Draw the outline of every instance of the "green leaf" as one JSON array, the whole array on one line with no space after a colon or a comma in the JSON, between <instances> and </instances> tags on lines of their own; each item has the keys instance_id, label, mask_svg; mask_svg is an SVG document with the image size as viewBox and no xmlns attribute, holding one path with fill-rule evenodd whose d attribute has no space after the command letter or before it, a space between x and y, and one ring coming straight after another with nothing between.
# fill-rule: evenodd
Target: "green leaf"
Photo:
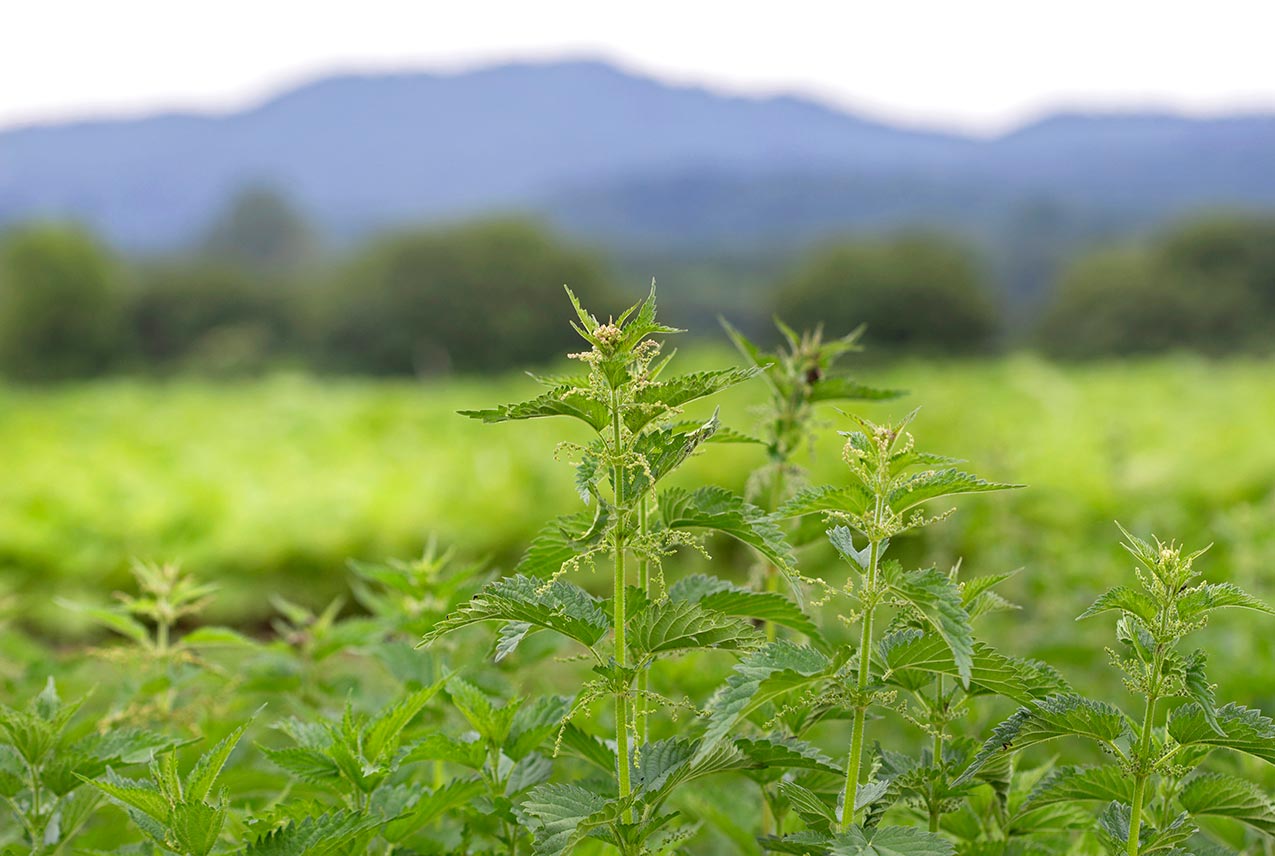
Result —
<instances>
[{"instance_id":1,"label":"green leaf","mask_svg":"<svg viewBox=\"0 0 1275 856\"><path fill-rule=\"evenodd\" d=\"M692 575L673 584L669 591L669 599L697 602L708 609L737 617L769 622L789 628L805 635L819 648L827 650L827 643L813 620L793 601L776 592L756 592L708 575Z\"/></svg>"},{"instance_id":2,"label":"green leaf","mask_svg":"<svg viewBox=\"0 0 1275 856\"><path fill-rule=\"evenodd\" d=\"M606 503L599 501L593 510L560 517L543 527L535 536L514 570L516 574L548 578L558 575L566 563L592 551L600 542L604 535L611 508Z\"/></svg>"},{"instance_id":3,"label":"green leaf","mask_svg":"<svg viewBox=\"0 0 1275 856\"><path fill-rule=\"evenodd\" d=\"M878 644L878 653L885 666L883 681L910 689L919 689L927 684L931 675L960 676L951 648L941 637L914 629L900 631L887 635ZM1026 703L1049 694L1048 688L1041 686L1035 675L1026 669L1022 663L1003 656L983 643L975 642L972 653L970 675L970 689L983 691Z\"/></svg>"},{"instance_id":4,"label":"green leaf","mask_svg":"<svg viewBox=\"0 0 1275 856\"><path fill-rule=\"evenodd\" d=\"M1094 701L1072 694L1051 696L1023 707L994 729L991 737L986 741L969 766L952 784L958 786L968 781L986 764L997 756L1061 737L1074 736L1091 739L1103 744L1109 744L1130 731L1127 719L1119 709L1103 702Z\"/></svg>"},{"instance_id":5,"label":"green leaf","mask_svg":"<svg viewBox=\"0 0 1275 856\"><path fill-rule=\"evenodd\" d=\"M838 823L836 812L812 791L793 781L783 781L778 786L778 793L789 802L792 810L811 830L828 836Z\"/></svg>"},{"instance_id":6,"label":"green leaf","mask_svg":"<svg viewBox=\"0 0 1275 856\"><path fill-rule=\"evenodd\" d=\"M1205 720L1213 731L1219 735L1224 734L1217 719L1216 705L1213 685L1208 681L1205 670L1207 656L1204 651L1196 649L1183 663L1183 678L1187 696L1198 705Z\"/></svg>"},{"instance_id":7,"label":"green leaf","mask_svg":"<svg viewBox=\"0 0 1275 856\"><path fill-rule=\"evenodd\" d=\"M500 746L508 739L518 707L516 700L502 707L498 707L480 690L472 684L460 677L452 677L447 683L447 691L453 705L479 733L491 743Z\"/></svg>"},{"instance_id":8,"label":"green leaf","mask_svg":"<svg viewBox=\"0 0 1275 856\"><path fill-rule=\"evenodd\" d=\"M968 614L962 604L961 593L953 581L945 574L934 569L906 573L890 585L890 590L909 604L929 623L951 650L963 686L969 686L971 676L974 642Z\"/></svg>"},{"instance_id":9,"label":"green leaf","mask_svg":"<svg viewBox=\"0 0 1275 856\"><path fill-rule=\"evenodd\" d=\"M699 446L713 437L719 426L717 411L709 419L693 431L676 431L668 426L642 434L635 442L634 449L646 462L645 468L626 469L624 475L624 496L636 496L643 495L662 479L682 464Z\"/></svg>"},{"instance_id":10,"label":"green leaf","mask_svg":"<svg viewBox=\"0 0 1275 856\"><path fill-rule=\"evenodd\" d=\"M578 785L564 784L545 784L533 789L521 808L532 820L536 856L555 856L567 853L598 823L592 819L607 807L607 799Z\"/></svg>"},{"instance_id":11,"label":"green leaf","mask_svg":"<svg viewBox=\"0 0 1275 856\"><path fill-rule=\"evenodd\" d=\"M401 841L417 831L441 818L453 815L458 809L471 804L486 792L486 785L479 779L462 780L456 779L437 789L422 796L406 816L392 820L384 829L382 834L391 842Z\"/></svg>"},{"instance_id":12,"label":"green leaf","mask_svg":"<svg viewBox=\"0 0 1275 856\"><path fill-rule=\"evenodd\" d=\"M162 824L167 822L171 806L166 797L148 783L134 782L127 780L95 780L85 779L86 782L99 790L115 801L136 810Z\"/></svg>"},{"instance_id":13,"label":"green leaf","mask_svg":"<svg viewBox=\"0 0 1275 856\"><path fill-rule=\"evenodd\" d=\"M674 412L683 405L695 400L709 396L757 376L761 370L755 367L704 371L677 376L664 381L657 381L643 385L636 391L633 402L624 414L625 425L632 431L637 432L653 421Z\"/></svg>"},{"instance_id":14,"label":"green leaf","mask_svg":"<svg viewBox=\"0 0 1275 856\"><path fill-rule=\"evenodd\" d=\"M913 474L905 478L890 492L888 503L893 511L900 514L934 499L963 494L996 491L1019 488L1023 485L990 482L976 476L951 468L937 470L929 470Z\"/></svg>"},{"instance_id":15,"label":"green leaf","mask_svg":"<svg viewBox=\"0 0 1275 856\"><path fill-rule=\"evenodd\" d=\"M247 729L249 723L244 723L233 730L210 750L200 757L186 778L183 790L186 800L201 802L206 800L229 757Z\"/></svg>"},{"instance_id":16,"label":"green leaf","mask_svg":"<svg viewBox=\"0 0 1275 856\"><path fill-rule=\"evenodd\" d=\"M260 750L272 763L304 782L322 786L329 786L341 778L341 769L329 755L320 749L307 747L296 747L274 748L262 746Z\"/></svg>"},{"instance_id":17,"label":"green leaf","mask_svg":"<svg viewBox=\"0 0 1275 856\"><path fill-rule=\"evenodd\" d=\"M224 806L213 806L201 801L184 801L173 805L166 825L171 835L182 848L182 852L197 856L206 856L215 846L225 821L226 811Z\"/></svg>"},{"instance_id":18,"label":"green leaf","mask_svg":"<svg viewBox=\"0 0 1275 856\"><path fill-rule=\"evenodd\" d=\"M744 658L735 668L734 672L708 702L709 719L702 749L726 737L738 722L764 704L798 688L809 686L827 678L833 663L827 656L813 648L781 639Z\"/></svg>"},{"instance_id":19,"label":"green leaf","mask_svg":"<svg viewBox=\"0 0 1275 856\"><path fill-rule=\"evenodd\" d=\"M906 394L905 390L876 388L862 384L847 377L834 375L825 377L812 385L808 401L815 402L847 400L878 401L896 399Z\"/></svg>"},{"instance_id":20,"label":"green leaf","mask_svg":"<svg viewBox=\"0 0 1275 856\"><path fill-rule=\"evenodd\" d=\"M808 770L834 776L841 776L841 768L812 744L794 737L764 737L753 739L740 739L735 741L736 747L754 763L755 767L748 775L761 781L773 781L785 775L785 771L795 769Z\"/></svg>"},{"instance_id":21,"label":"green leaf","mask_svg":"<svg viewBox=\"0 0 1275 856\"><path fill-rule=\"evenodd\" d=\"M561 580L551 581L519 575L500 579L489 584L427 634L421 644L428 644L445 634L476 623L496 620L518 622L555 631L588 647L597 643L610 628L610 623L598 600L581 588Z\"/></svg>"},{"instance_id":22,"label":"green leaf","mask_svg":"<svg viewBox=\"0 0 1275 856\"><path fill-rule=\"evenodd\" d=\"M637 658L703 648L734 650L752 647L761 641L761 635L753 625L741 619L706 609L694 602L667 600L653 604L633 618L628 629L628 643Z\"/></svg>"},{"instance_id":23,"label":"green leaf","mask_svg":"<svg viewBox=\"0 0 1275 856\"><path fill-rule=\"evenodd\" d=\"M600 431L609 424L609 416L605 405L588 397L585 391L571 386L559 386L529 401L513 404L501 405L492 409L459 411L460 415L479 420L489 424L555 416L567 416L583 421L596 431Z\"/></svg>"},{"instance_id":24,"label":"green leaf","mask_svg":"<svg viewBox=\"0 0 1275 856\"><path fill-rule=\"evenodd\" d=\"M1080 620L1109 611L1119 611L1131 614L1149 626L1155 623L1158 613L1158 606L1147 594L1122 586L1117 586L1106 591L1075 620Z\"/></svg>"},{"instance_id":25,"label":"green leaf","mask_svg":"<svg viewBox=\"0 0 1275 856\"><path fill-rule=\"evenodd\" d=\"M1116 764L1090 767L1066 766L1057 768L1031 792L1024 805L1024 811L1047 805L1077 801L1123 802L1129 805L1133 800L1133 781Z\"/></svg>"},{"instance_id":26,"label":"green leaf","mask_svg":"<svg viewBox=\"0 0 1275 856\"><path fill-rule=\"evenodd\" d=\"M150 633L146 626L126 613L112 609L83 605L61 598L54 598L58 605L83 615L102 627L115 632L146 648L151 645Z\"/></svg>"},{"instance_id":27,"label":"green leaf","mask_svg":"<svg viewBox=\"0 0 1275 856\"><path fill-rule=\"evenodd\" d=\"M1259 711L1230 703L1216 711L1216 723L1221 733L1215 731L1199 704L1192 702L1176 708L1169 716L1167 727L1169 735L1182 746L1198 746L1228 749L1255 757L1275 765L1275 723Z\"/></svg>"},{"instance_id":28,"label":"green leaf","mask_svg":"<svg viewBox=\"0 0 1275 856\"><path fill-rule=\"evenodd\" d=\"M1274 610L1262 601L1248 594L1232 583L1218 583L1216 584L1202 584L1189 590L1178 599L1177 606L1179 617L1184 621L1192 621L1216 609L1232 607L1250 609L1269 614L1275 614Z\"/></svg>"},{"instance_id":29,"label":"green leaf","mask_svg":"<svg viewBox=\"0 0 1275 856\"><path fill-rule=\"evenodd\" d=\"M782 570L790 568L795 562L791 548L785 541L783 531L771 516L726 489L717 487L703 487L690 491L680 488L670 488L661 494L659 504L662 521L669 529L708 529L728 535L751 547L771 563Z\"/></svg>"},{"instance_id":30,"label":"green leaf","mask_svg":"<svg viewBox=\"0 0 1275 856\"><path fill-rule=\"evenodd\" d=\"M481 770L487 757L487 750L482 741L476 738L467 742L434 731L410 745L400 763L405 764L436 760L453 763L476 770Z\"/></svg>"},{"instance_id":31,"label":"green leaf","mask_svg":"<svg viewBox=\"0 0 1275 856\"><path fill-rule=\"evenodd\" d=\"M337 856L354 851L351 847L355 840L385 825L387 819L345 810L339 810L316 817L308 817L288 824L256 839L244 852L245 856Z\"/></svg>"},{"instance_id":32,"label":"green leaf","mask_svg":"<svg viewBox=\"0 0 1275 856\"><path fill-rule=\"evenodd\" d=\"M858 517L873 507L874 497L867 487L858 482L844 486L823 485L804 489L789 500L778 510L778 517L789 518L823 512L836 512Z\"/></svg>"},{"instance_id":33,"label":"green leaf","mask_svg":"<svg viewBox=\"0 0 1275 856\"><path fill-rule=\"evenodd\" d=\"M509 736L502 748L506 756L515 761L519 761L539 748L549 736L560 730L572 707L572 699L562 696L540 696L532 702L520 706L512 721Z\"/></svg>"},{"instance_id":34,"label":"green leaf","mask_svg":"<svg viewBox=\"0 0 1275 856\"><path fill-rule=\"evenodd\" d=\"M1184 784L1178 795L1179 800L1185 810L1194 817L1219 817L1239 821L1269 836L1275 836L1275 806L1262 790L1250 782L1233 776L1214 773L1202 773L1193 777Z\"/></svg>"},{"instance_id":35,"label":"green leaf","mask_svg":"<svg viewBox=\"0 0 1275 856\"><path fill-rule=\"evenodd\" d=\"M956 851L950 842L936 834L913 827L889 826L865 830L856 826L833 838L829 851L830 856L953 856Z\"/></svg>"},{"instance_id":36,"label":"green leaf","mask_svg":"<svg viewBox=\"0 0 1275 856\"><path fill-rule=\"evenodd\" d=\"M445 675L435 683L410 694L396 704L388 708L372 721L367 730L363 742L363 749L365 757L374 763L384 764L398 751L403 730L420 712L446 682L449 676Z\"/></svg>"},{"instance_id":37,"label":"green leaf","mask_svg":"<svg viewBox=\"0 0 1275 856\"><path fill-rule=\"evenodd\" d=\"M617 768L616 754L605 742L581 729L573 723L568 723L562 731L561 744L563 749L580 758L590 762L608 774L613 776Z\"/></svg>"}]
</instances>

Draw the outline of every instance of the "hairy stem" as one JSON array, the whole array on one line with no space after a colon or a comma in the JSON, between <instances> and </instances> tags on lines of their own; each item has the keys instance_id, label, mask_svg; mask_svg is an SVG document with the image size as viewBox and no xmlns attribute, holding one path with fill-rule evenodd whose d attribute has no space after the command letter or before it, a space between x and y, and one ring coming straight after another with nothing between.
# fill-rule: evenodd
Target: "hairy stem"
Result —
<instances>
[{"instance_id":1,"label":"hairy stem","mask_svg":"<svg viewBox=\"0 0 1275 856\"><path fill-rule=\"evenodd\" d=\"M1129 856L1138 856L1140 844L1139 838L1146 787L1150 774L1149 756L1157 699L1154 689L1148 694L1145 717L1143 721L1138 752L1135 761L1138 766L1131 809L1131 816L1126 851ZM1159 659L1157 655L1157 667Z\"/></svg>"},{"instance_id":2,"label":"hairy stem","mask_svg":"<svg viewBox=\"0 0 1275 856\"><path fill-rule=\"evenodd\" d=\"M933 833L938 832L941 817L938 791L945 783L945 770L943 765L944 721L946 713L944 695L944 679L941 674L936 677L935 704L935 711L939 719L935 726L932 751L934 769L936 774L933 780L933 790L930 797L929 812L929 831Z\"/></svg>"},{"instance_id":3,"label":"hairy stem","mask_svg":"<svg viewBox=\"0 0 1275 856\"><path fill-rule=\"evenodd\" d=\"M847 764L846 782L843 792L843 805L839 831L846 832L853 826L860 773L866 711L866 706L861 697L855 710L850 751ZM866 689L870 678L871 648L876 578L880 552L880 541L872 540L868 575L867 596L869 600L865 601L860 644L857 688L861 696Z\"/></svg>"},{"instance_id":4,"label":"hairy stem","mask_svg":"<svg viewBox=\"0 0 1275 856\"><path fill-rule=\"evenodd\" d=\"M637 677L637 695L635 717L636 742L639 749L648 742L648 723L646 704L649 682L648 667L641 670ZM649 562L644 556L638 556L638 587L646 595L650 595ZM640 536L645 537L648 532L648 498L643 494L638 505L638 523Z\"/></svg>"},{"instance_id":5,"label":"hairy stem","mask_svg":"<svg viewBox=\"0 0 1275 856\"><path fill-rule=\"evenodd\" d=\"M626 602L627 580L625 562L625 544L623 530L626 509L623 482L624 470L621 460L623 438L618 397L613 390L611 397L613 454L616 458L612 469L616 514L612 532L612 545L614 556L613 602L614 606L613 621L616 665L623 669L628 667L626 632L627 609ZM625 800L631 795L631 757L629 741L630 695L627 685L623 690L617 691L615 698L615 725L617 760L618 793L620 800ZM625 822L632 822L632 811L625 810Z\"/></svg>"}]
</instances>

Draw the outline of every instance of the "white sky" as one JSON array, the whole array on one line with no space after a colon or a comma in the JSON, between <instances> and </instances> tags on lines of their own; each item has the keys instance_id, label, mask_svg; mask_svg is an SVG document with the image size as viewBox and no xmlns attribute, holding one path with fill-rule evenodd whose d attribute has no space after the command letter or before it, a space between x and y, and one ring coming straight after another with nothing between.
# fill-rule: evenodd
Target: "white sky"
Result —
<instances>
[{"instance_id":1,"label":"white sky","mask_svg":"<svg viewBox=\"0 0 1275 856\"><path fill-rule=\"evenodd\" d=\"M604 57L632 70L739 93L797 92L884 119L984 133L996 132L1056 107L1161 107L1196 113L1275 110L1275 0L1018 0L1009 3L990 0L825 0L766 0L759 2L590 0L448 0L217 0L0 0L0 126L84 116L135 114L161 109L225 110L248 105L291 85L334 71L394 69L452 70L511 58Z\"/></svg>"}]
</instances>

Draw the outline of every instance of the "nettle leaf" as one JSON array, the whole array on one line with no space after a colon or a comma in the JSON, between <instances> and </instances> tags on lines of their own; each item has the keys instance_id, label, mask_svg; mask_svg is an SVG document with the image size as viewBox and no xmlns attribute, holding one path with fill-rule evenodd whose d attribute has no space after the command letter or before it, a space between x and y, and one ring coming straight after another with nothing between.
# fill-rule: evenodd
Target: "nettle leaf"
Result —
<instances>
[{"instance_id":1,"label":"nettle leaf","mask_svg":"<svg viewBox=\"0 0 1275 856\"><path fill-rule=\"evenodd\" d=\"M1245 608L1275 615L1275 610L1259 599L1250 595L1232 583L1217 583L1215 584L1202 584L1187 591L1177 601L1178 614L1183 621L1191 621L1216 609L1225 608Z\"/></svg>"},{"instance_id":2,"label":"nettle leaf","mask_svg":"<svg viewBox=\"0 0 1275 856\"><path fill-rule=\"evenodd\" d=\"M476 738L470 741L461 740L435 731L410 744L400 763L405 765L425 761L443 761L481 771L487 756L487 750L482 741Z\"/></svg>"},{"instance_id":3,"label":"nettle leaf","mask_svg":"<svg viewBox=\"0 0 1275 856\"><path fill-rule=\"evenodd\" d=\"M994 729L992 735L984 744L967 769L952 784L961 785L968 781L986 764L994 758L1010 752L1015 752L1043 742L1063 737L1074 736L1091 739L1104 744L1110 743L1130 732L1127 719L1123 713L1112 705L1071 694L1051 696L1021 708Z\"/></svg>"},{"instance_id":4,"label":"nettle leaf","mask_svg":"<svg viewBox=\"0 0 1275 856\"><path fill-rule=\"evenodd\" d=\"M605 798L577 785L565 784L545 784L532 789L521 808L532 819L535 851L538 856L555 856L566 853L600 823L608 802Z\"/></svg>"},{"instance_id":5,"label":"nettle leaf","mask_svg":"<svg viewBox=\"0 0 1275 856\"><path fill-rule=\"evenodd\" d=\"M1249 781L1232 776L1214 773L1200 773L1186 782L1178 794L1178 799L1184 809L1194 817L1213 817L1226 818L1243 823L1267 835L1275 836L1275 806L1262 790Z\"/></svg>"},{"instance_id":6,"label":"nettle leaf","mask_svg":"<svg viewBox=\"0 0 1275 856\"><path fill-rule=\"evenodd\" d=\"M599 605L600 601L578 586L561 580L550 581L516 574L490 583L425 636L421 645L427 645L446 633L481 622L492 621L518 622L555 631L588 647L595 645L610 629L610 619Z\"/></svg>"},{"instance_id":7,"label":"nettle leaf","mask_svg":"<svg viewBox=\"0 0 1275 856\"><path fill-rule=\"evenodd\" d=\"M835 375L822 378L811 386L808 401L815 402L842 400L880 401L898 398L906 394L905 390L874 388L858 382L848 377Z\"/></svg>"},{"instance_id":8,"label":"nettle leaf","mask_svg":"<svg viewBox=\"0 0 1275 856\"><path fill-rule=\"evenodd\" d=\"M709 746L701 742L692 744L693 755L684 762L678 761L662 772L658 784L648 785L638 794L648 806L657 807L679 787L695 780L726 772L746 770L753 766L754 762L732 744L724 742Z\"/></svg>"},{"instance_id":9,"label":"nettle leaf","mask_svg":"<svg viewBox=\"0 0 1275 856\"><path fill-rule=\"evenodd\" d=\"M834 837L828 849L829 856L952 856L956 852L953 844L943 837L915 827L885 826L866 830L856 827Z\"/></svg>"},{"instance_id":10,"label":"nettle leaf","mask_svg":"<svg viewBox=\"0 0 1275 856\"><path fill-rule=\"evenodd\" d=\"M350 845L357 839L375 831L387 823L387 819L345 810L339 810L331 813L292 822L258 838L245 849L244 856L333 856L353 852Z\"/></svg>"},{"instance_id":11,"label":"nettle leaf","mask_svg":"<svg viewBox=\"0 0 1275 856\"><path fill-rule=\"evenodd\" d=\"M212 748L200 757L186 778L182 792L187 800L201 801L206 800L226 763L245 732L249 723L244 723L233 730Z\"/></svg>"},{"instance_id":12,"label":"nettle leaf","mask_svg":"<svg viewBox=\"0 0 1275 856\"><path fill-rule=\"evenodd\" d=\"M411 693L397 703L387 708L368 725L363 738L363 754L373 763L384 764L399 750L403 730L422 710L447 681L449 676L445 676L434 684Z\"/></svg>"},{"instance_id":13,"label":"nettle leaf","mask_svg":"<svg viewBox=\"0 0 1275 856\"><path fill-rule=\"evenodd\" d=\"M709 648L729 650L737 650L756 646L762 637L752 624L739 618L706 609L696 602L666 600L653 604L633 618L628 629L628 644L638 658L689 650Z\"/></svg>"},{"instance_id":14,"label":"nettle leaf","mask_svg":"<svg viewBox=\"0 0 1275 856\"><path fill-rule=\"evenodd\" d=\"M482 736L495 745L503 745L508 738L519 706L516 699L503 706L497 706L477 687L460 677L453 677L447 681L447 692L451 699L453 705Z\"/></svg>"},{"instance_id":15,"label":"nettle leaf","mask_svg":"<svg viewBox=\"0 0 1275 856\"><path fill-rule=\"evenodd\" d=\"M448 816L465 806L469 805L486 792L486 784L478 779L454 779L442 787L429 792L420 797L405 816L391 820L381 834L391 842L401 841L417 831L441 818Z\"/></svg>"},{"instance_id":16,"label":"nettle leaf","mask_svg":"<svg viewBox=\"0 0 1275 856\"><path fill-rule=\"evenodd\" d=\"M333 759L322 750L308 747L293 747L275 748L260 746L260 751L274 764L304 782L329 788L341 778L341 769Z\"/></svg>"},{"instance_id":17,"label":"nettle leaf","mask_svg":"<svg viewBox=\"0 0 1275 856\"><path fill-rule=\"evenodd\" d=\"M889 493L888 503L893 511L900 514L929 501L944 497L964 494L996 491L1020 488L1024 485L991 482L954 468L928 470L907 476Z\"/></svg>"},{"instance_id":18,"label":"nettle leaf","mask_svg":"<svg viewBox=\"0 0 1275 856\"><path fill-rule=\"evenodd\" d=\"M1148 626L1154 623L1158 613L1158 606L1148 594L1122 586L1116 586L1106 591L1075 620L1080 620L1109 611L1119 611L1131 614Z\"/></svg>"},{"instance_id":19,"label":"nettle leaf","mask_svg":"<svg viewBox=\"0 0 1275 856\"><path fill-rule=\"evenodd\" d=\"M785 775L786 770L796 769L813 771L839 777L843 771L837 764L825 755L814 745L795 737L765 737L753 739L744 738L735 741L735 746L757 766L748 774L758 781L774 781Z\"/></svg>"},{"instance_id":20,"label":"nettle leaf","mask_svg":"<svg viewBox=\"0 0 1275 856\"><path fill-rule=\"evenodd\" d=\"M1025 802L1022 811L1026 811L1048 805L1078 801L1122 802L1128 804L1133 802L1133 780L1116 765L1106 765L1092 767L1066 766L1057 768L1032 791Z\"/></svg>"},{"instance_id":21,"label":"nettle leaf","mask_svg":"<svg viewBox=\"0 0 1275 856\"><path fill-rule=\"evenodd\" d=\"M691 490L671 488L661 493L659 501L662 523L670 529L706 529L721 532L751 547L767 560L782 570L790 568L795 562L791 547L786 543L783 532L773 517L724 488L710 486Z\"/></svg>"},{"instance_id":22,"label":"nettle leaf","mask_svg":"<svg viewBox=\"0 0 1275 856\"><path fill-rule=\"evenodd\" d=\"M757 376L762 370L756 367L746 367L696 372L645 384L636 391L633 402L624 414L625 425L632 431L637 432L653 421L675 411L686 403L715 394Z\"/></svg>"},{"instance_id":23,"label":"nettle leaf","mask_svg":"<svg viewBox=\"0 0 1275 856\"><path fill-rule=\"evenodd\" d=\"M885 665L882 681L914 690L926 686L934 674L958 677L960 673L950 647L941 637L915 629L906 629L889 634L877 643L878 655ZM1053 685L1042 686L1036 675L1018 661L1005 657L983 643L976 642L972 650L969 687L971 692L979 690L1025 703L1048 695Z\"/></svg>"},{"instance_id":24,"label":"nettle leaf","mask_svg":"<svg viewBox=\"0 0 1275 856\"><path fill-rule=\"evenodd\" d=\"M1215 731L1199 704L1192 702L1178 707L1170 714L1167 725L1168 735L1183 746L1197 746L1226 749L1250 755L1275 765L1275 723L1259 711L1234 704L1228 704L1216 711L1216 724L1221 731Z\"/></svg>"},{"instance_id":25,"label":"nettle leaf","mask_svg":"<svg viewBox=\"0 0 1275 856\"><path fill-rule=\"evenodd\" d=\"M798 645L785 639L770 644L744 658L735 668L734 672L708 702L709 719L703 745L707 747L726 737L738 722L766 703L796 689L809 686L826 678L832 669L832 662L826 655L811 647Z\"/></svg>"},{"instance_id":26,"label":"nettle leaf","mask_svg":"<svg viewBox=\"0 0 1275 856\"><path fill-rule=\"evenodd\" d=\"M716 410L710 419L692 431L677 431L668 427L650 431L640 436L634 444L634 450L646 461L646 467L627 469L624 474L624 496L636 496L644 494L662 479L677 468L702 444L714 436L719 426Z\"/></svg>"},{"instance_id":27,"label":"nettle leaf","mask_svg":"<svg viewBox=\"0 0 1275 856\"><path fill-rule=\"evenodd\" d=\"M700 574L680 579L669 588L670 600L696 602L708 609L737 617L769 622L792 629L807 636L816 647L827 651L828 644L814 621L792 600L776 592L758 592L738 586L718 578Z\"/></svg>"},{"instance_id":28,"label":"nettle leaf","mask_svg":"<svg viewBox=\"0 0 1275 856\"><path fill-rule=\"evenodd\" d=\"M789 802L792 811L813 831L827 836L838 822L836 811L814 792L793 781L783 781L777 786L778 793Z\"/></svg>"},{"instance_id":29,"label":"nettle leaf","mask_svg":"<svg viewBox=\"0 0 1275 856\"><path fill-rule=\"evenodd\" d=\"M559 731L572 708L572 699L562 696L542 696L529 703L519 706L511 724L508 738L502 748L505 755L515 761L519 761L539 748L549 736Z\"/></svg>"},{"instance_id":30,"label":"nettle leaf","mask_svg":"<svg viewBox=\"0 0 1275 856\"><path fill-rule=\"evenodd\" d=\"M1184 684L1188 697L1198 705L1208 725L1216 733L1222 736L1223 732L1217 718L1214 686L1208 681L1205 669L1207 656L1204 651L1197 649L1182 664Z\"/></svg>"},{"instance_id":31,"label":"nettle leaf","mask_svg":"<svg viewBox=\"0 0 1275 856\"><path fill-rule=\"evenodd\" d=\"M782 518L789 518L824 512L836 512L858 517L872 508L875 500L873 494L865 485L857 482L846 486L825 485L807 488L802 490L781 506L777 515Z\"/></svg>"},{"instance_id":32,"label":"nettle leaf","mask_svg":"<svg viewBox=\"0 0 1275 856\"><path fill-rule=\"evenodd\" d=\"M890 584L890 590L912 607L925 619L948 646L952 653L960 680L965 687L969 686L973 661L974 640L968 614L962 604L961 593L953 581L945 574L934 569L906 573Z\"/></svg>"},{"instance_id":33,"label":"nettle leaf","mask_svg":"<svg viewBox=\"0 0 1275 856\"><path fill-rule=\"evenodd\" d=\"M596 431L600 431L610 423L607 409L603 404L589 397L585 390L570 386L559 386L529 401L504 405L489 409L459 411L460 415L480 420L488 424L555 416L567 416L583 421Z\"/></svg>"},{"instance_id":34,"label":"nettle leaf","mask_svg":"<svg viewBox=\"0 0 1275 856\"><path fill-rule=\"evenodd\" d=\"M597 547L604 535L611 508L606 502L598 501L593 511L586 511L560 517L543 527L534 537L514 570L516 574L547 578L559 574L564 564L581 556Z\"/></svg>"},{"instance_id":35,"label":"nettle leaf","mask_svg":"<svg viewBox=\"0 0 1275 856\"><path fill-rule=\"evenodd\" d=\"M563 750L593 764L608 774L613 774L617 768L616 753L606 742L586 732L573 723L569 723L562 729L560 745Z\"/></svg>"}]
</instances>

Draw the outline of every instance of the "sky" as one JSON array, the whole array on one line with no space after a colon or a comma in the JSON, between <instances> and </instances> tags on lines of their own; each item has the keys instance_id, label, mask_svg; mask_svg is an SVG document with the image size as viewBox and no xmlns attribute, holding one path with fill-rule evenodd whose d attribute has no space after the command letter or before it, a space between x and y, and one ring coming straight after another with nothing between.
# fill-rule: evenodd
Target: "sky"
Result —
<instances>
[{"instance_id":1,"label":"sky","mask_svg":"<svg viewBox=\"0 0 1275 856\"><path fill-rule=\"evenodd\" d=\"M163 110L225 111L249 106L289 87L334 72L393 70L455 71L512 59L604 58L632 71L738 94L797 93L890 122L994 135L1054 109L1164 109L1194 114L1275 111L1275 62L1269 48L1275 25L1275 0L1157 0L1071 0L1066 2L967 0L934 2L838 0L579 2L572 0L490 2L486 0L220 0L214 3L185 0L0 0L0 127L87 117L137 115Z\"/></svg>"}]
</instances>

